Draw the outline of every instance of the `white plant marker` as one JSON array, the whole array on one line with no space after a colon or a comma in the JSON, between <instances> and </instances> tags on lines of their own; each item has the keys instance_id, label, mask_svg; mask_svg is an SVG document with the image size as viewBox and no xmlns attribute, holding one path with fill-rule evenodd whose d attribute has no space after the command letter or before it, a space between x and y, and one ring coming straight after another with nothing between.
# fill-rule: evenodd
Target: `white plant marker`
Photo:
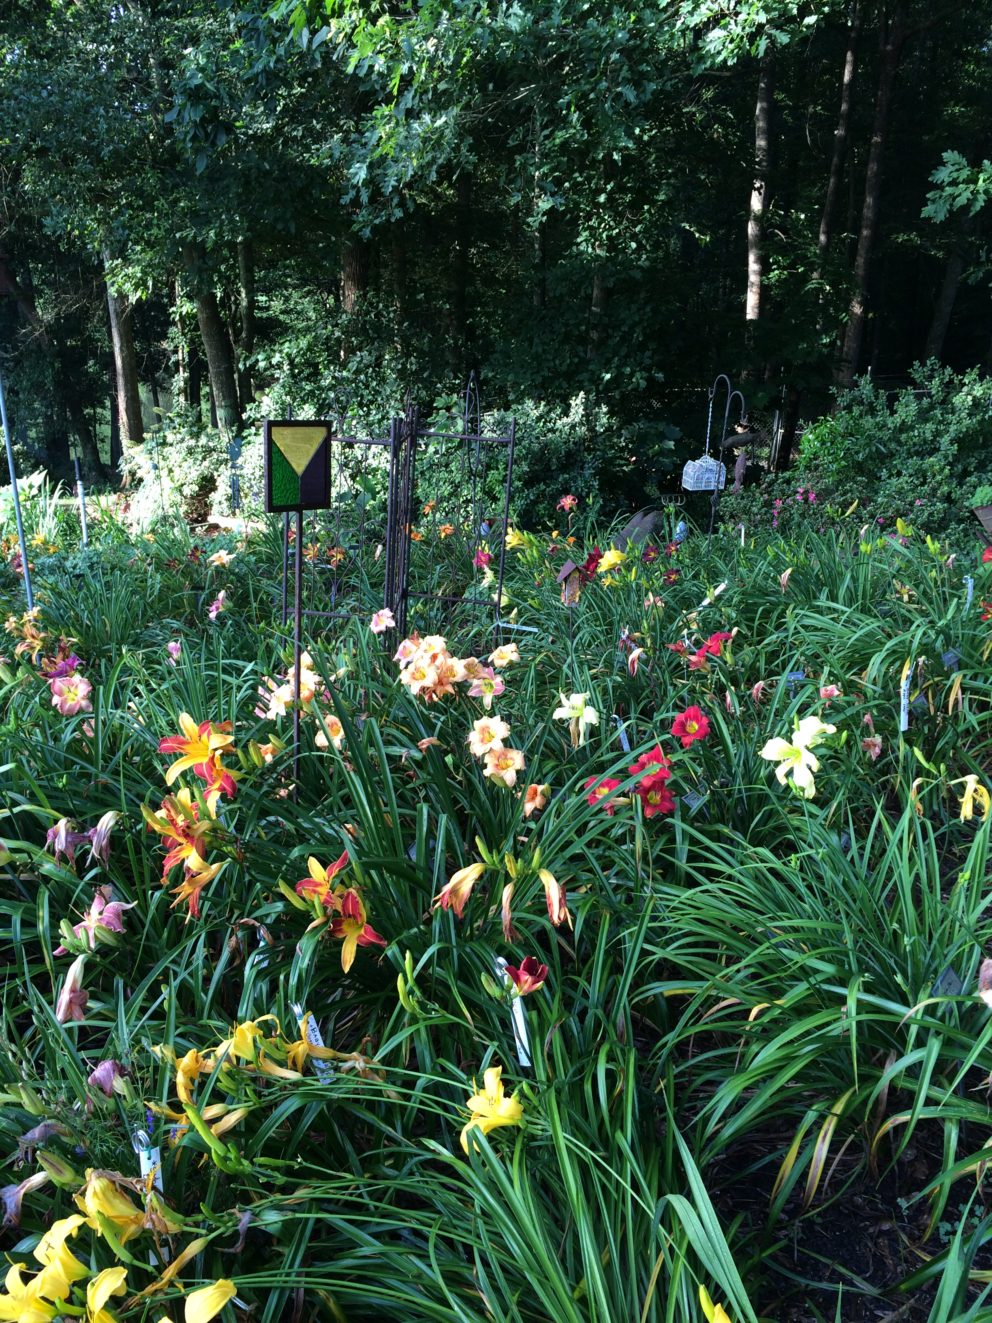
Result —
<instances>
[{"instance_id":1,"label":"white plant marker","mask_svg":"<svg viewBox=\"0 0 992 1323\"><path fill-rule=\"evenodd\" d=\"M531 1060L529 1038L525 1011L520 996L514 996L510 1003L511 1021L519 1066L529 1068L532 1064ZM497 976L501 976L505 986L513 987L513 981L507 972L507 961L502 957L496 957L494 963Z\"/></svg>"},{"instance_id":2,"label":"white plant marker","mask_svg":"<svg viewBox=\"0 0 992 1323\"><path fill-rule=\"evenodd\" d=\"M308 1043L322 1049L325 1045L313 1015L305 1011L300 1003L291 1003L291 1009L298 1022L300 1031ZM327 1082L334 1078L335 1073L333 1067L326 1061L313 1057L312 1062L315 1073L321 1082Z\"/></svg>"},{"instance_id":3,"label":"white plant marker","mask_svg":"<svg viewBox=\"0 0 992 1323\"><path fill-rule=\"evenodd\" d=\"M909 698L913 669L913 658L908 658L903 668L900 692L900 732L906 732L909 728Z\"/></svg>"}]
</instances>

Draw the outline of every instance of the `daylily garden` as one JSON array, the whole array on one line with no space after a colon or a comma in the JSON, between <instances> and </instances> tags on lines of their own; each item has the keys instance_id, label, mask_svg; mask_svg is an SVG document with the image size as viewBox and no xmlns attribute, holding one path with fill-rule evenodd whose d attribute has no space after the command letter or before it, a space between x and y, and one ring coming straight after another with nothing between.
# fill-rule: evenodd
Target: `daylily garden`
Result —
<instances>
[{"instance_id":1,"label":"daylily garden","mask_svg":"<svg viewBox=\"0 0 992 1323\"><path fill-rule=\"evenodd\" d=\"M318 519L306 521L307 601L320 605L320 562L351 574L358 605L349 620L307 619L298 683L280 604L280 520L262 518L205 531L166 517L139 527L115 498L101 503L82 549L76 508L43 491L25 504L36 605L27 611L13 522L4 523L0 652L0 900L6 968L0 1061L0 1154L6 1272L0 1319L173 1320L694 1321L992 1317L992 1217L986 1207L992 1055L989 888L992 560L977 544L956 552L903 521L891 534L838 512L793 523L676 533L677 510L639 542L591 519L567 492L541 529L508 528L501 609L457 606L458 593L493 589L501 530L479 541L432 509L415 529L422 573L451 601L412 607L404 635L382 600L380 558L357 559Z\"/></svg>"}]
</instances>

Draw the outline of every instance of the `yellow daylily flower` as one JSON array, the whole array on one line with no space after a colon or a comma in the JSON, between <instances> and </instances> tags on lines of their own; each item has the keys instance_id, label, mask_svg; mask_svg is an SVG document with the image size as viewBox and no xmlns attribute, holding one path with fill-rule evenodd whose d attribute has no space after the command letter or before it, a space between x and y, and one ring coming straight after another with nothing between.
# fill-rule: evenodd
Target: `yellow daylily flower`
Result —
<instances>
[{"instance_id":1,"label":"yellow daylily flower","mask_svg":"<svg viewBox=\"0 0 992 1323\"><path fill-rule=\"evenodd\" d=\"M498 1127L523 1124L523 1109L516 1094L506 1097L501 1079L502 1067L488 1068L484 1074L484 1086L482 1092L476 1092L468 1101L468 1109L473 1114L461 1131L461 1147L468 1153L468 1133L476 1127L485 1134Z\"/></svg>"},{"instance_id":2,"label":"yellow daylily flower","mask_svg":"<svg viewBox=\"0 0 992 1323\"><path fill-rule=\"evenodd\" d=\"M953 785L963 784L964 788L960 802L960 821L972 820L977 806L980 817L984 819L989 813L992 802L989 789L979 782L977 775L972 774L949 783Z\"/></svg>"},{"instance_id":3,"label":"yellow daylily flower","mask_svg":"<svg viewBox=\"0 0 992 1323\"><path fill-rule=\"evenodd\" d=\"M615 548L610 547L601 558L597 567L597 573L605 575L625 562L627 558L625 553Z\"/></svg>"},{"instance_id":4,"label":"yellow daylily flower","mask_svg":"<svg viewBox=\"0 0 992 1323\"><path fill-rule=\"evenodd\" d=\"M87 1284L86 1298L87 1310L87 1323L116 1323L116 1316L105 1307L111 1295L126 1295L126 1269L119 1266L103 1270Z\"/></svg>"},{"instance_id":5,"label":"yellow daylily flower","mask_svg":"<svg viewBox=\"0 0 992 1323\"><path fill-rule=\"evenodd\" d=\"M39 1293L53 1299L67 1299L72 1283L88 1276L89 1269L72 1254L65 1242L70 1236L74 1237L86 1219L77 1214L55 1221L32 1252L43 1268L35 1282Z\"/></svg>"},{"instance_id":6,"label":"yellow daylily flower","mask_svg":"<svg viewBox=\"0 0 992 1323\"><path fill-rule=\"evenodd\" d=\"M54 1304L43 1298L41 1287L42 1273L25 1282L21 1277L25 1264L13 1264L7 1271L4 1282L6 1294L0 1295L0 1320L9 1320L13 1323L51 1323L57 1312Z\"/></svg>"},{"instance_id":7,"label":"yellow daylily flower","mask_svg":"<svg viewBox=\"0 0 992 1323\"><path fill-rule=\"evenodd\" d=\"M209 1323L237 1293L234 1281L227 1279L219 1279L210 1285L199 1289L189 1294L186 1299L184 1314L185 1323Z\"/></svg>"},{"instance_id":8,"label":"yellow daylily flower","mask_svg":"<svg viewBox=\"0 0 992 1323\"><path fill-rule=\"evenodd\" d=\"M112 1224L115 1234L122 1244L140 1233L144 1227L145 1215L110 1179L89 1168L86 1174L86 1185L75 1197L76 1204L86 1213L90 1225L96 1230L101 1230L101 1217Z\"/></svg>"},{"instance_id":9,"label":"yellow daylily flower","mask_svg":"<svg viewBox=\"0 0 992 1323\"><path fill-rule=\"evenodd\" d=\"M714 1304L704 1285L700 1283L699 1291L700 1304L707 1323L732 1323L730 1318L721 1304Z\"/></svg>"}]
</instances>

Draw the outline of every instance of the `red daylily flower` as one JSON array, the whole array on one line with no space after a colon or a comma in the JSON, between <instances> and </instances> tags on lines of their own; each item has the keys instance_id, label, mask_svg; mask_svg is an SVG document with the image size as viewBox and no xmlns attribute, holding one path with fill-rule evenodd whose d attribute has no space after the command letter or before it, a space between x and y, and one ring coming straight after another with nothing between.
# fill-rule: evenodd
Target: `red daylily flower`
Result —
<instances>
[{"instance_id":1,"label":"red daylily flower","mask_svg":"<svg viewBox=\"0 0 992 1323\"><path fill-rule=\"evenodd\" d=\"M353 888L348 888L336 899L340 910L340 916L332 920L330 930L333 936L342 940L341 962L343 972L347 973L352 965L358 946L380 945L386 946L386 940L366 923L366 912L358 892Z\"/></svg>"},{"instance_id":2,"label":"red daylily flower","mask_svg":"<svg viewBox=\"0 0 992 1323\"><path fill-rule=\"evenodd\" d=\"M544 984L548 975L548 965L539 962L534 956L526 956L519 968L507 964L504 971L511 979L515 986L517 992L521 997L540 989Z\"/></svg>"},{"instance_id":3,"label":"red daylily flower","mask_svg":"<svg viewBox=\"0 0 992 1323\"><path fill-rule=\"evenodd\" d=\"M590 792L587 796L587 802L593 806L601 804L609 816L613 816L615 812L615 805L610 797L621 783L617 778L604 778L599 780L595 777L591 777L585 781L585 789Z\"/></svg>"},{"instance_id":4,"label":"red daylily flower","mask_svg":"<svg viewBox=\"0 0 992 1323\"><path fill-rule=\"evenodd\" d=\"M708 719L698 706L692 705L676 718L672 728L672 735L681 741L683 748L688 748L693 743L706 737L710 729L710 724Z\"/></svg>"}]
</instances>

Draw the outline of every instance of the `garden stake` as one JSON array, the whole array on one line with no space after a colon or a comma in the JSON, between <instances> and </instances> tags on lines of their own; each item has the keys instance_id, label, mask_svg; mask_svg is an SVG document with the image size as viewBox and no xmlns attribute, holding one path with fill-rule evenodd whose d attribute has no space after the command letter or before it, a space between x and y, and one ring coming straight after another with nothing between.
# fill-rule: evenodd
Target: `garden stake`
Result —
<instances>
[{"instance_id":1,"label":"garden stake","mask_svg":"<svg viewBox=\"0 0 992 1323\"><path fill-rule=\"evenodd\" d=\"M13 449L3 387L2 376L0 376L0 421L3 427L15 516L22 562L22 569L28 610L33 610L33 598L27 549L20 506L18 486L13 453Z\"/></svg>"},{"instance_id":2,"label":"garden stake","mask_svg":"<svg viewBox=\"0 0 992 1323\"><path fill-rule=\"evenodd\" d=\"M294 801L298 795L298 789L300 758L300 705L302 640L302 557L303 515L301 510L296 513L295 521L296 541L294 568L294 701L293 723L294 764Z\"/></svg>"},{"instance_id":3,"label":"garden stake","mask_svg":"<svg viewBox=\"0 0 992 1323\"><path fill-rule=\"evenodd\" d=\"M521 997L515 996L510 1003L511 1019L518 1062L521 1067L529 1068L532 1064L531 1060L526 1016ZM512 987L513 983L507 971L507 960L498 956L494 961L497 975L502 977L505 986Z\"/></svg>"},{"instance_id":4,"label":"garden stake","mask_svg":"<svg viewBox=\"0 0 992 1323\"><path fill-rule=\"evenodd\" d=\"M73 458L76 480L77 495L80 511L81 535L81 542L85 548L88 544L88 530L85 500L85 491L82 479L78 453L74 452Z\"/></svg>"}]
</instances>

